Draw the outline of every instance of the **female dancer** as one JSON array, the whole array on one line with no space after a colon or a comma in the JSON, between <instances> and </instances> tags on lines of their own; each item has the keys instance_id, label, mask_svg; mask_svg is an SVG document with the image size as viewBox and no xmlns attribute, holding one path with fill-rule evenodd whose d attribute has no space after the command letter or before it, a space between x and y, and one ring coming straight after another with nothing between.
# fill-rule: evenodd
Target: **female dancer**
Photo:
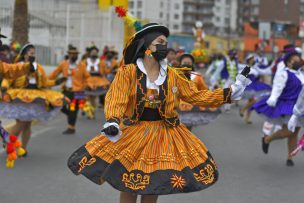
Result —
<instances>
[{"instance_id":1,"label":"female dancer","mask_svg":"<svg viewBox=\"0 0 304 203\"><path fill-rule=\"evenodd\" d=\"M293 108L296 102L302 87L302 82L304 82L304 78L299 70L302 65L300 56L298 52L294 51L289 53L285 55L284 62L287 68L276 73L273 83L272 91L270 96L265 97L255 104L253 105L252 109L253 109L271 123L282 125L282 129L277 131L269 136L265 135L262 139L262 149L265 154L268 154L269 144L273 141L279 139L288 138L288 155L286 163L287 166L293 166L294 163L290 154L295 148L297 143L297 136L300 129L301 128L297 127L294 132L289 131L287 127L288 120L289 120L293 112Z\"/></svg>"},{"instance_id":2,"label":"female dancer","mask_svg":"<svg viewBox=\"0 0 304 203\"><path fill-rule=\"evenodd\" d=\"M26 149L30 139L32 120L48 120L55 117L64 103L64 95L55 91L47 90L46 88L57 85L65 81L65 78L61 78L57 80L48 80L42 66L35 61L35 47L31 44L26 44L21 51L20 60L20 64L31 62L31 72L14 80L7 80L3 81L2 86L7 90L0 108L0 116L9 119L16 119L16 123L12 128L10 132L11 134L16 135L22 134L22 146Z\"/></svg>"},{"instance_id":3,"label":"female dancer","mask_svg":"<svg viewBox=\"0 0 304 203\"><path fill-rule=\"evenodd\" d=\"M242 97L242 99L248 99L247 103L244 107L240 109L240 116L243 117L245 113L245 121L248 125L252 123L251 118L251 112L253 112L249 110L252 106L258 99L262 97L270 94L271 90L271 86L265 83L261 82L259 76L264 75L271 75L271 70L269 69L260 69L256 63L255 62L255 57L253 54L249 54L246 58L246 64L250 65L251 66L251 70L248 77L252 82L249 86L247 86Z\"/></svg>"},{"instance_id":4,"label":"female dancer","mask_svg":"<svg viewBox=\"0 0 304 203\"><path fill-rule=\"evenodd\" d=\"M86 94L91 104L94 108L95 110L96 106L96 102L97 96L105 95L106 92L110 84L110 82L106 79L104 70L102 66L101 65L99 57L98 59L98 55L99 49L94 46L89 49L89 54L85 64L87 70L90 74L90 76L87 81L87 89ZM92 112L93 114L92 120L93 119L95 118L95 112Z\"/></svg>"},{"instance_id":5,"label":"female dancer","mask_svg":"<svg viewBox=\"0 0 304 203\"><path fill-rule=\"evenodd\" d=\"M207 124L212 121L215 120L220 113L221 111L217 108L209 108L197 106L194 106L186 102L181 100L180 103L179 107L180 111L180 121L191 131L192 127L195 126L200 125ZM209 89L205 82L203 78L199 73L195 72L192 71L196 70L194 68L195 61L194 57L190 54L184 54L180 56L180 66L182 69L185 68L189 69L184 73L187 78L195 83L198 90L207 90Z\"/></svg>"},{"instance_id":6,"label":"female dancer","mask_svg":"<svg viewBox=\"0 0 304 203\"><path fill-rule=\"evenodd\" d=\"M239 75L236 82L229 88L212 91L206 90L199 91L194 83L181 74L175 69L168 67L165 61L169 32L168 28L154 23L146 25L131 38L124 51L124 66L120 67L112 84L106 96L105 111L106 122L101 134L94 138L71 155L68 162L69 168L76 174L82 174L98 185L106 181L121 192L120 203L135 203L138 195L142 195L141 203L156 203L158 195L198 191L204 189L215 183L218 177L217 167L211 155L203 143L194 135L179 121L177 111L180 99L194 105L207 106L219 106L239 98L249 81L246 77ZM249 74L250 68L243 71L243 75Z\"/></svg>"}]
</instances>

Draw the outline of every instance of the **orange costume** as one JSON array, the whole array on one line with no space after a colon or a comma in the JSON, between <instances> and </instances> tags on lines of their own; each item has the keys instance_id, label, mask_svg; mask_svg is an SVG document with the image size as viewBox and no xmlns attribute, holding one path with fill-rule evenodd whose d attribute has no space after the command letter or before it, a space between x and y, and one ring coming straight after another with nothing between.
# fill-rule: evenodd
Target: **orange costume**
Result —
<instances>
[{"instance_id":1,"label":"orange costume","mask_svg":"<svg viewBox=\"0 0 304 203\"><path fill-rule=\"evenodd\" d=\"M49 79L53 79L57 78L61 73L67 80L63 85L63 92L65 96L69 98L71 102L69 106L64 106L61 111L66 114L69 127L75 127L76 122L79 108L83 108L85 103L86 97L84 92L87 85L87 82L90 76L91 75L87 72L85 63L82 61L78 63L77 62L73 63L68 60L64 60L64 61L60 63L58 67L50 74Z\"/></svg>"},{"instance_id":2,"label":"orange costume","mask_svg":"<svg viewBox=\"0 0 304 203\"><path fill-rule=\"evenodd\" d=\"M114 76L117 70L118 64L118 63L116 59L106 60L108 59L103 59L100 61L102 70L109 80L112 81L114 78Z\"/></svg>"},{"instance_id":3,"label":"orange costume","mask_svg":"<svg viewBox=\"0 0 304 203\"><path fill-rule=\"evenodd\" d=\"M102 134L97 136L75 152L70 158L68 164L71 170L76 174L82 174L97 184L101 184L105 180L118 190L140 194L165 194L196 191L204 189L215 183L218 177L217 167L212 157L204 144L183 125L179 121L177 109L181 99L195 105L206 106L220 106L230 101L231 89L218 89L214 91L204 90L199 91L194 83L189 81L175 70L164 66L165 71L155 83L159 84L159 90L150 90L146 85L148 79L145 73L134 64L130 64L120 68L106 96L105 115L107 122L119 124L122 132L119 140L114 143ZM153 114L155 114L156 121L148 121Z\"/></svg>"},{"instance_id":4,"label":"orange costume","mask_svg":"<svg viewBox=\"0 0 304 203\"><path fill-rule=\"evenodd\" d=\"M75 175L83 175L96 184L102 184L105 180L116 189L125 192L141 195L160 195L191 192L202 190L214 184L218 178L218 169L214 160L203 142L188 130L186 126L181 123L177 112L181 100L197 106L218 107L226 103L230 103L232 98L238 98L245 88L246 77L230 88L213 90L199 90L194 82L189 80L177 70L168 66L165 60L166 54L166 47L164 37L169 37L169 30L164 26L153 23L147 24L131 38L124 51L124 61L126 65L119 68L106 96L104 113L106 120L103 131L73 153L68 160L68 166ZM156 49L152 54L157 64L154 68L159 70L158 78L151 82L144 63L145 57L152 57L146 52L153 41L157 41L155 45Z\"/></svg>"},{"instance_id":5,"label":"orange costume","mask_svg":"<svg viewBox=\"0 0 304 203\"><path fill-rule=\"evenodd\" d=\"M2 87L7 89L6 93L1 104L2 106L0 113L1 116L11 119L17 119L23 121L42 120L46 120L50 119L56 115L61 106L63 106L65 100L64 95L59 92L46 89L56 85L54 80L50 80L48 79L42 66L34 62L33 64L35 71L26 74L21 76L16 79L6 79L2 81ZM22 65L21 62L18 66Z\"/></svg>"},{"instance_id":6,"label":"orange costume","mask_svg":"<svg viewBox=\"0 0 304 203\"><path fill-rule=\"evenodd\" d=\"M101 95L105 94L110 84L110 82L105 78L106 69L102 64L99 59L95 59L97 60L93 62L92 61L90 58L87 58L84 62L86 66L86 70L89 72L90 76L87 81L87 89L86 94L88 95L92 95L96 96L97 95Z\"/></svg>"},{"instance_id":7,"label":"orange costume","mask_svg":"<svg viewBox=\"0 0 304 203\"><path fill-rule=\"evenodd\" d=\"M56 79L61 73L63 77L67 78L67 80L63 85L63 89L67 89L73 92L79 92L84 91L87 84L87 80L90 76L90 74L86 71L86 67L83 61L78 64L70 64L69 60L63 60L59 65L49 76L48 78L52 80Z\"/></svg>"},{"instance_id":8,"label":"orange costume","mask_svg":"<svg viewBox=\"0 0 304 203\"><path fill-rule=\"evenodd\" d=\"M15 64L11 64L5 63L1 61L0 62L0 79L5 78L10 79L14 79L23 75L27 73L28 73L30 68L29 63L21 64L22 63Z\"/></svg>"}]
</instances>

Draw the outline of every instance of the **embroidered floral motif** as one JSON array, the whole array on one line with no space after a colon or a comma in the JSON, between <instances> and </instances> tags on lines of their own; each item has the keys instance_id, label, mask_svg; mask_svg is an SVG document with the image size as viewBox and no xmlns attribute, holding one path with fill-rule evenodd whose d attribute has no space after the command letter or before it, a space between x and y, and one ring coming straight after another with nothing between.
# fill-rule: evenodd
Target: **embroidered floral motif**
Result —
<instances>
[{"instance_id":1,"label":"embroidered floral motif","mask_svg":"<svg viewBox=\"0 0 304 203\"><path fill-rule=\"evenodd\" d=\"M213 167L209 164L198 172L200 173L199 174L195 173L194 174L195 177L198 182L201 182L205 184L209 184L213 182L215 177L214 176L214 171Z\"/></svg>"},{"instance_id":2,"label":"embroidered floral motif","mask_svg":"<svg viewBox=\"0 0 304 203\"><path fill-rule=\"evenodd\" d=\"M125 187L129 188L133 190L143 190L147 187L146 186L150 184L150 177L149 175L145 175L143 176L140 174L136 174L132 173L130 174L124 173L121 181L125 183Z\"/></svg>"},{"instance_id":3,"label":"embroidered floral motif","mask_svg":"<svg viewBox=\"0 0 304 203\"><path fill-rule=\"evenodd\" d=\"M83 157L79 163L80 169L79 167L78 173L79 173L87 166L89 166L95 163L96 162L96 158L92 157L92 158L88 160L89 159L85 156L86 157Z\"/></svg>"},{"instance_id":4,"label":"embroidered floral motif","mask_svg":"<svg viewBox=\"0 0 304 203\"><path fill-rule=\"evenodd\" d=\"M181 189L185 186L186 182L184 178L181 177L183 176L178 176L175 174L169 179L171 179L171 183L174 189L175 188L179 188Z\"/></svg>"}]
</instances>

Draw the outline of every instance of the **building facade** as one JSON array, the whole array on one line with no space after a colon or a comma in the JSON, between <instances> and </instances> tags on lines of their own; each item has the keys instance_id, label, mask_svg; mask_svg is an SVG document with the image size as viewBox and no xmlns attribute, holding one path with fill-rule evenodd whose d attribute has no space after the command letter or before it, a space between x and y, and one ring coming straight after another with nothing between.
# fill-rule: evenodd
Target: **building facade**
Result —
<instances>
[{"instance_id":1,"label":"building facade","mask_svg":"<svg viewBox=\"0 0 304 203\"><path fill-rule=\"evenodd\" d=\"M171 33L179 33L182 31L183 9L183 3L182 5L183 0L155 0L151 1L137 0L129 0L129 10L132 15L147 22L155 22L166 26L170 29Z\"/></svg>"}]
</instances>

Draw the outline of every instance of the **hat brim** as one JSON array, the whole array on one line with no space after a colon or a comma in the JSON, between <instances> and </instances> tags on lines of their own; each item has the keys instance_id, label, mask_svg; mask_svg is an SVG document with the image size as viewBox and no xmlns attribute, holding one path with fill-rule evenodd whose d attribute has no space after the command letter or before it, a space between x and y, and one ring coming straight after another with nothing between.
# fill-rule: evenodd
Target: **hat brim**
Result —
<instances>
[{"instance_id":1,"label":"hat brim","mask_svg":"<svg viewBox=\"0 0 304 203\"><path fill-rule=\"evenodd\" d=\"M79 52L77 51L67 51L68 54L79 54Z\"/></svg>"},{"instance_id":2,"label":"hat brim","mask_svg":"<svg viewBox=\"0 0 304 203\"><path fill-rule=\"evenodd\" d=\"M26 54L24 53L27 49L29 47L33 47L33 48L36 46L32 45L34 44L28 43L26 44L21 48L20 53L22 55Z\"/></svg>"},{"instance_id":3,"label":"hat brim","mask_svg":"<svg viewBox=\"0 0 304 203\"><path fill-rule=\"evenodd\" d=\"M8 38L4 35L0 34L0 38Z\"/></svg>"},{"instance_id":4,"label":"hat brim","mask_svg":"<svg viewBox=\"0 0 304 203\"><path fill-rule=\"evenodd\" d=\"M170 32L168 28L162 25L150 25L152 26L148 26L139 31L135 33L135 39L134 37L135 41L137 39L143 38L142 37L151 32L159 32L164 34L164 36L168 37L170 34Z\"/></svg>"}]
</instances>

